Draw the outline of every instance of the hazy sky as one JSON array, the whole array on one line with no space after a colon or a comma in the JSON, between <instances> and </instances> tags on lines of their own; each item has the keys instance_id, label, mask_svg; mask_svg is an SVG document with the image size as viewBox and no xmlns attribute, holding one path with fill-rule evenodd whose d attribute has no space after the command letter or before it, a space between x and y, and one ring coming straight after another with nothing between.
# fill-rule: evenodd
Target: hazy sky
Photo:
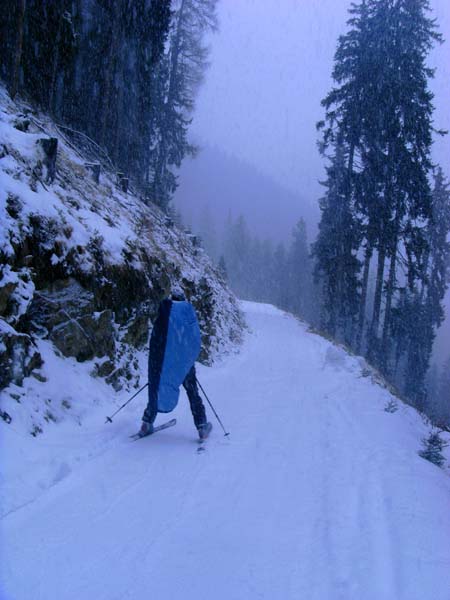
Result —
<instances>
[{"instance_id":1,"label":"hazy sky","mask_svg":"<svg viewBox=\"0 0 450 600\"><path fill-rule=\"evenodd\" d=\"M317 153L315 123L324 116L320 102L331 86L331 72L338 35L346 31L347 10L351 0L219 0L220 31L211 39L211 65L199 95L192 130L195 139L220 148L249 162L309 200L316 200L322 191L317 182L323 175L323 160ZM432 87L436 94L435 122L438 127L450 129L450 43L445 43L433 51L429 64L438 68ZM430 0L444 38L450 39L450 0ZM439 140L434 151L435 159L442 163L447 174L450 174L450 139Z\"/></svg>"}]
</instances>

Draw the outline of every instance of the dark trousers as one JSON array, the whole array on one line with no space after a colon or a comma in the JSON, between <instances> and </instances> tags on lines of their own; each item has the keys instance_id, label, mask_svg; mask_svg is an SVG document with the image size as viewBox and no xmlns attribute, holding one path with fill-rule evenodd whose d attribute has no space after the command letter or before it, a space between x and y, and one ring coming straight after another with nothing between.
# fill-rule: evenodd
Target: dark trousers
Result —
<instances>
[{"instance_id":1,"label":"dark trousers","mask_svg":"<svg viewBox=\"0 0 450 600\"><path fill-rule=\"evenodd\" d=\"M182 385L186 391L189 401L195 425L197 428L206 422L206 414L204 405L200 396L197 384L195 366L193 366L188 373L184 380ZM148 404L144 412L143 421L145 421L152 424L157 416L157 407L154 399L149 397Z\"/></svg>"}]
</instances>

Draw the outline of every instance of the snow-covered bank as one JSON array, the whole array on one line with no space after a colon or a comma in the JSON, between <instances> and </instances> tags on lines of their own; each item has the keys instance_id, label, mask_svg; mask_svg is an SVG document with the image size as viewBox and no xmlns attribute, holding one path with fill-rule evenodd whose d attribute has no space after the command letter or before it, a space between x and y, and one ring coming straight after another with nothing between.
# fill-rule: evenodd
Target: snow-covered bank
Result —
<instances>
[{"instance_id":1,"label":"snow-covered bank","mask_svg":"<svg viewBox=\"0 0 450 600\"><path fill-rule=\"evenodd\" d=\"M225 439L217 424L204 454L196 454L195 431L184 394L175 413L177 426L152 438L133 443L126 437L137 428L145 399L135 399L110 426L104 424L107 385L94 384L80 371L80 394L96 396L99 403L84 417L82 426L67 422L53 426L35 440L1 422L2 504L9 503L11 512L1 520L0 597L8 600L94 598L98 600L122 600L139 598L211 600L289 599L328 600L450 600L450 480L447 467L443 471L417 455L428 429L414 409L399 404L396 413L383 410L393 397L370 379L361 360L307 331L303 324L271 307L246 303L244 307L251 328L241 353L211 368L199 367L199 378L232 435ZM23 506L14 501L33 482Z\"/></svg>"}]
</instances>

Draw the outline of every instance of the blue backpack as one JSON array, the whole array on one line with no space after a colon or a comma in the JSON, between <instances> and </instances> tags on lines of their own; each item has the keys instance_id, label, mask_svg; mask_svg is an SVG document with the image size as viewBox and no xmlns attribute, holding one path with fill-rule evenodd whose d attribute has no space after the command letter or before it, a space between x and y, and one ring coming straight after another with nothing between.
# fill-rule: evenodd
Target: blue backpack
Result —
<instances>
[{"instance_id":1,"label":"blue backpack","mask_svg":"<svg viewBox=\"0 0 450 600\"><path fill-rule=\"evenodd\" d=\"M177 301L168 299L161 302L158 317L155 322L150 341L149 364L149 395L156 404L158 412L165 413L170 412L177 406L179 395L179 388L198 357L201 347L201 339L199 326L196 314L192 305L186 301Z\"/></svg>"}]
</instances>

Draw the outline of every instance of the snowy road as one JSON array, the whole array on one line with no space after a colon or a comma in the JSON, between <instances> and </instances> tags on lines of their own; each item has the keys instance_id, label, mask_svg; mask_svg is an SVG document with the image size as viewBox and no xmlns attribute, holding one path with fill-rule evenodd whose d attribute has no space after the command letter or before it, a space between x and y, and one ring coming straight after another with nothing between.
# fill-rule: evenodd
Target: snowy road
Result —
<instances>
[{"instance_id":1,"label":"snowy road","mask_svg":"<svg viewBox=\"0 0 450 600\"><path fill-rule=\"evenodd\" d=\"M402 408L393 414L383 411L390 394L362 375L361 363L319 337L306 333L305 326L269 306L244 304L251 329L242 353L211 369L200 368L199 377L232 435L225 439L216 423L205 453L197 454L192 423L184 395L176 412L178 426L135 444L125 438L136 427L143 403L134 406L111 426L112 436L103 451L92 456L27 505L10 513L0 523L0 600L124 600L129 599L182 600L450 600L450 477L417 455L423 425L412 409ZM105 434L101 410L97 419L97 437Z\"/></svg>"}]
</instances>

